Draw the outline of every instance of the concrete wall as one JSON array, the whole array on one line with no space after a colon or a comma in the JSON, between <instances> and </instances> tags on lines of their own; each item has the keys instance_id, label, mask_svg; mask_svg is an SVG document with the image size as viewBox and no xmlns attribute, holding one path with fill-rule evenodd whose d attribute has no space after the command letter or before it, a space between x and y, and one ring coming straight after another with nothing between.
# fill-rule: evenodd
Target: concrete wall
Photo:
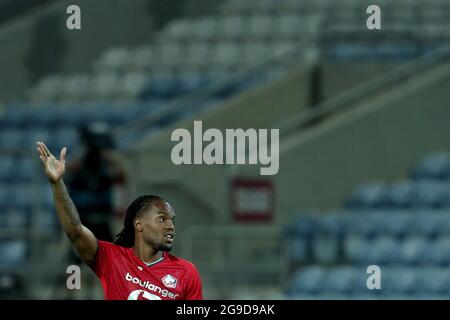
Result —
<instances>
[{"instance_id":1,"label":"concrete wall","mask_svg":"<svg viewBox=\"0 0 450 320\"><path fill-rule=\"evenodd\" d=\"M371 63L350 63L346 62L342 63L336 63L325 61L320 64L321 84L321 95L324 100L329 98L345 90L350 89L376 77L390 71L398 65L398 64L380 62L380 63L375 62Z\"/></svg>"},{"instance_id":2,"label":"concrete wall","mask_svg":"<svg viewBox=\"0 0 450 320\"><path fill-rule=\"evenodd\" d=\"M281 147L280 172L273 180L277 188L277 222L285 223L300 211L333 209L338 208L358 184L373 180L390 182L405 178L425 154L438 150L450 150L450 127L447 122L450 117L449 99L450 65L440 66L426 74L422 74L413 81L407 82L399 87L389 91L368 103L361 105L356 109L340 114L332 119L310 130L302 132L283 141ZM238 173L256 176L258 171L244 168Z\"/></svg>"}]
</instances>

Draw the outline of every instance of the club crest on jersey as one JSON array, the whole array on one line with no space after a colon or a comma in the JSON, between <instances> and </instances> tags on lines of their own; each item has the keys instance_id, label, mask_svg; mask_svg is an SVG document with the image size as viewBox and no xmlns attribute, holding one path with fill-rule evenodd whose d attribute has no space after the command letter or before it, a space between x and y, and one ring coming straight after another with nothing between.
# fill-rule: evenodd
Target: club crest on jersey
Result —
<instances>
[{"instance_id":1,"label":"club crest on jersey","mask_svg":"<svg viewBox=\"0 0 450 320\"><path fill-rule=\"evenodd\" d=\"M165 286L169 288L176 288L177 283L177 279L171 275L169 274L168 274L161 279Z\"/></svg>"}]
</instances>

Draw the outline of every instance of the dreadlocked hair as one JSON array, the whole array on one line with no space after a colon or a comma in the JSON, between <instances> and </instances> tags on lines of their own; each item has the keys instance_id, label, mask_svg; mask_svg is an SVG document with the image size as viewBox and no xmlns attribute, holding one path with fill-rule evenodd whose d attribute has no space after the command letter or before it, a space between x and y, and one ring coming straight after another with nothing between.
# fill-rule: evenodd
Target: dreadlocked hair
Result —
<instances>
[{"instance_id":1,"label":"dreadlocked hair","mask_svg":"<svg viewBox=\"0 0 450 320\"><path fill-rule=\"evenodd\" d=\"M139 213L145 209L149 208L153 201L158 200L163 200L161 197L153 195L144 195L135 199L129 206L126 211L124 222L124 226L121 232L116 236L117 238L114 243L121 246L126 247L133 247L134 245L135 237L134 220Z\"/></svg>"}]
</instances>

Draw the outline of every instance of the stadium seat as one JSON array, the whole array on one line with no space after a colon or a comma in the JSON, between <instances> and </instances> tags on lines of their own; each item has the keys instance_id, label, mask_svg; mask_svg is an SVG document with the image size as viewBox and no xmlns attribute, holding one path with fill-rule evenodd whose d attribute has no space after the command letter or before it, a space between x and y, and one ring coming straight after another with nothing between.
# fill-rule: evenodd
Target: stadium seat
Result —
<instances>
[{"instance_id":1,"label":"stadium seat","mask_svg":"<svg viewBox=\"0 0 450 320\"><path fill-rule=\"evenodd\" d=\"M219 44L212 48L211 59L210 63L216 64L221 67L229 67L236 64L239 59L241 58L239 52L239 48L235 43L231 42L224 42L226 43Z\"/></svg>"},{"instance_id":2,"label":"stadium seat","mask_svg":"<svg viewBox=\"0 0 450 320\"><path fill-rule=\"evenodd\" d=\"M358 263L364 261L364 255L369 245L367 238L359 234L353 234L349 233L344 237L343 248L344 258L348 260L351 263Z\"/></svg>"},{"instance_id":3,"label":"stadium seat","mask_svg":"<svg viewBox=\"0 0 450 320\"><path fill-rule=\"evenodd\" d=\"M411 232L411 228L414 223L414 217L412 213L408 211L396 210L382 211L383 212L380 217L384 223L382 225L383 230L379 230L385 233L389 234L395 237L399 238L403 237Z\"/></svg>"},{"instance_id":4,"label":"stadium seat","mask_svg":"<svg viewBox=\"0 0 450 320\"><path fill-rule=\"evenodd\" d=\"M129 62L127 66L129 72L137 71L146 72L151 69L151 66L157 56L155 47L151 45L147 45L135 49L130 52L130 56L131 60Z\"/></svg>"},{"instance_id":5,"label":"stadium seat","mask_svg":"<svg viewBox=\"0 0 450 320\"><path fill-rule=\"evenodd\" d=\"M440 268L433 267L429 268L421 268L419 272L418 271L416 286L417 284L417 292L423 295L435 295L448 294L450 286L450 274L447 268Z\"/></svg>"},{"instance_id":6,"label":"stadium seat","mask_svg":"<svg viewBox=\"0 0 450 320\"><path fill-rule=\"evenodd\" d=\"M438 152L429 155L424 158L421 162L415 169L412 174L413 178L418 180L423 179L434 179L441 180L450 179L450 155L445 152Z\"/></svg>"},{"instance_id":7,"label":"stadium seat","mask_svg":"<svg viewBox=\"0 0 450 320\"><path fill-rule=\"evenodd\" d=\"M64 102L74 102L81 101L86 98L87 91L90 85L91 80L90 75L86 74L74 74L69 76L64 80L60 90L59 97L60 95L59 101Z\"/></svg>"},{"instance_id":8,"label":"stadium seat","mask_svg":"<svg viewBox=\"0 0 450 320\"><path fill-rule=\"evenodd\" d=\"M303 294L307 294L312 295L322 292L325 284L326 275L326 271L320 266L311 266L300 270L295 273L289 285L289 293L293 295Z\"/></svg>"},{"instance_id":9,"label":"stadium seat","mask_svg":"<svg viewBox=\"0 0 450 320\"><path fill-rule=\"evenodd\" d=\"M168 39L175 41L176 40L186 39L189 35L191 30L191 21L187 19L176 19L178 20L171 21L165 29L163 30L162 37Z\"/></svg>"},{"instance_id":10,"label":"stadium seat","mask_svg":"<svg viewBox=\"0 0 450 320\"><path fill-rule=\"evenodd\" d=\"M246 36L255 38L260 40L270 35L273 28L273 20L271 15L267 14L259 14L249 17L248 24L246 32Z\"/></svg>"},{"instance_id":11,"label":"stadium seat","mask_svg":"<svg viewBox=\"0 0 450 320\"><path fill-rule=\"evenodd\" d=\"M205 42L210 41L217 31L218 24L217 23L217 19L211 16L207 16L209 17L199 18L192 22L191 27L190 36L194 38L198 41L203 41Z\"/></svg>"},{"instance_id":12,"label":"stadium seat","mask_svg":"<svg viewBox=\"0 0 450 320\"><path fill-rule=\"evenodd\" d=\"M356 289L355 287L359 285L358 281L358 277L355 271L352 267L336 267L331 270L327 272L326 279L324 286L324 292L329 293L335 293L349 296ZM360 272L364 272L364 270L360 270Z\"/></svg>"},{"instance_id":13,"label":"stadium seat","mask_svg":"<svg viewBox=\"0 0 450 320\"><path fill-rule=\"evenodd\" d=\"M446 205L447 199L450 193L450 184L435 182L430 182L417 182L417 194L413 206L416 208L440 208Z\"/></svg>"},{"instance_id":14,"label":"stadium seat","mask_svg":"<svg viewBox=\"0 0 450 320\"><path fill-rule=\"evenodd\" d=\"M27 106L20 104L12 104L8 105L2 118L2 124L3 122L2 129L8 128L12 128L16 127L16 128L28 125L30 121L30 114L29 109Z\"/></svg>"},{"instance_id":15,"label":"stadium seat","mask_svg":"<svg viewBox=\"0 0 450 320\"><path fill-rule=\"evenodd\" d=\"M70 150L79 143L79 133L77 128L73 126L63 126L58 128L58 127L51 130L51 137L50 144L55 153L59 152L60 149L65 146Z\"/></svg>"},{"instance_id":16,"label":"stadium seat","mask_svg":"<svg viewBox=\"0 0 450 320\"><path fill-rule=\"evenodd\" d=\"M4 130L0 130L0 148L10 149L11 150L18 149L22 146L23 140L23 136L22 132L18 129L2 129Z\"/></svg>"},{"instance_id":17,"label":"stadium seat","mask_svg":"<svg viewBox=\"0 0 450 320\"><path fill-rule=\"evenodd\" d=\"M115 48L112 48L105 51L103 53L99 60L96 63L96 69L101 72L119 72L124 70L129 62L132 55L128 49L124 47L119 47Z\"/></svg>"},{"instance_id":18,"label":"stadium seat","mask_svg":"<svg viewBox=\"0 0 450 320\"><path fill-rule=\"evenodd\" d=\"M242 16L237 15L233 16L226 16L218 19L218 24L217 29L218 37L229 40L234 40L238 39L242 37L242 32L246 26L246 19Z\"/></svg>"},{"instance_id":19,"label":"stadium seat","mask_svg":"<svg viewBox=\"0 0 450 320\"><path fill-rule=\"evenodd\" d=\"M61 87L63 84L64 75L49 75L39 80L38 84L31 89L29 93L29 98L31 102L48 102L55 101L59 95Z\"/></svg>"},{"instance_id":20,"label":"stadium seat","mask_svg":"<svg viewBox=\"0 0 450 320\"><path fill-rule=\"evenodd\" d=\"M359 186L351 196L347 203L346 207L354 209L374 209L382 207L385 205L387 196L386 187L384 183L372 183Z\"/></svg>"},{"instance_id":21,"label":"stadium seat","mask_svg":"<svg viewBox=\"0 0 450 320\"><path fill-rule=\"evenodd\" d=\"M9 156L4 155L0 156L0 182L5 181L3 182L8 182L13 176L14 160L12 156Z\"/></svg>"},{"instance_id":22,"label":"stadium seat","mask_svg":"<svg viewBox=\"0 0 450 320\"><path fill-rule=\"evenodd\" d=\"M314 238L312 242L312 257L316 262L325 264L330 263L334 263L338 259L339 251L339 243L338 239L336 235L328 234L317 234Z\"/></svg>"},{"instance_id":23,"label":"stadium seat","mask_svg":"<svg viewBox=\"0 0 450 320\"><path fill-rule=\"evenodd\" d=\"M17 232L22 233L31 226L31 212L29 209L17 208L10 207L4 212L3 217L4 221L2 222L2 226L7 229L12 230L17 230Z\"/></svg>"},{"instance_id":24,"label":"stadium seat","mask_svg":"<svg viewBox=\"0 0 450 320\"><path fill-rule=\"evenodd\" d=\"M179 42L169 42L165 41L157 44L156 49L155 47L157 57L159 64L165 67L171 68L177 66L180 62L182 60L184 48Z\"/></svg>"},{"instance_id":25,"label":"stadium seat","mask_svg":"<svg viewBox=\"0 0 450 320\"><path fill-rule=\"evenodd\" d=\"M5 212L6 209L9 205L9 189L5 183L0 180L0 213L3 212Z\"/></svg>"},{"instance_id":26,"label":"stadium seat","mask_svg":"<svg viewBox=\"0 0 450 320\"><path fill-rule=\"evenodd\" d=\"M92 84L87 93L87 99L95 101L104 101L110 99L117 87L119 79L119 74L114 72L100 72L95 74L94 73L92 80Z\"/></svg>"},{"instance_id":27,"label":"stadium seat","mask_svg":"<svg viewBox=\"0 0 450 320\"><path fill-rule=\"evenodd\" d=\"M412 236L405 239L403 241L401 244L400 255L400 259L402 264L411 265L423 264L426 251L428 250L429 244L427 240L423 236L417 235L419 236Z\"/></svg>"},{"instance_id":28,"label":"stadium seat","mask_svg":"<svg viewBox=\"0 0 450 320\"><path fill-rule=\"evenodd\" d=\"M416 193L417 191L413 182L407 181L402 181L394 184L388 187L387 192L387 198L388 206L394 208L411 208L414 202L414 198L416 197Z\"/></svg>"},{"instance_id":29,"label":"stadium seat","mask_svg":"<svg viewBox=\"0 0 450 320\"><path fill-rule=\"evenodd\" d=\"M8 241L2 240L4 241L0 241L0 266L4 267L5 266L16 266L25 263L27 254L26 250L27 250L25 241L17 240L6 240Z\"/></svg>"},{"instance_id":30,"label":"stadium seat","mask_svg":"<svg viewBox=\"0 0 450 320\"><path fill-rule=\"evenodd\" d=\"M38 161L39 159L28 157L21 157L15 159L17 170L15 176L16 181L20 181L26 183L31 183L33 177L36 173L37 165L41 165ZM34 148L34 144L30 142L30 147L33 146Z\"/></svg>"},{"instance_id":31,"label":"stadium seat","mask_svg":"<svg viewBox=\"0 0 450 320\"><path fill-rule=\"evenodd\" d=\"M365 249L362 253L362 260L369 264L383 265L388 264L392 264L398 262L399 255L400 251L399 241L392 237L388 236L380 235L371 242Z\"/></svg>"},{"instance_id":32,"label":"stadium seat","mask_svg":"<svg viewBox=\"0 0 450 320\"><path fill-rule=\"evenodd\" d=\"M400 268L396 267L397 268L383 268L382 270L381 277L382 281L381 288L383 296L391 296L402 295L407 296L411 295L415 292L417 279L415 270L411 268L404 267Z\"/></svg>"},{"instance_id":33,"label":"stadium seat","mask_svg":"<svg viewBox=\"0 0 450 320\"><path fill-rule=\"evenodd\" d=\"M441 266L450 264L450 238L447 236L443 237L440 237L430 243L428 250L424 254L423 261L430 265Z\"/></svg>"}]
</instances>

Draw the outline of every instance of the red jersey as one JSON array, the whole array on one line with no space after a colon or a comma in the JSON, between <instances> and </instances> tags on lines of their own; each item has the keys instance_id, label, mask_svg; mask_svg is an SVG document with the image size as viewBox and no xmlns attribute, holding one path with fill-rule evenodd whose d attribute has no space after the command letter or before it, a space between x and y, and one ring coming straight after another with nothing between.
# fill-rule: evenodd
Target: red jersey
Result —
<instances>
[{"instance_id":1,"label":"red jersey","mask_svg":"<svg viewBox=\"0 0 450 320\"><path fill-rule=\"evenodd\" d=\"M98 241L98 249L93 269L100 280L104 291L105 300L202 300L202 286L199 274L195 266L191 263L185 260L163 252L163 257L148 266L135 255L133 248L127 248L108 242L102 241Z\"/></svg>"}]
</instances>

